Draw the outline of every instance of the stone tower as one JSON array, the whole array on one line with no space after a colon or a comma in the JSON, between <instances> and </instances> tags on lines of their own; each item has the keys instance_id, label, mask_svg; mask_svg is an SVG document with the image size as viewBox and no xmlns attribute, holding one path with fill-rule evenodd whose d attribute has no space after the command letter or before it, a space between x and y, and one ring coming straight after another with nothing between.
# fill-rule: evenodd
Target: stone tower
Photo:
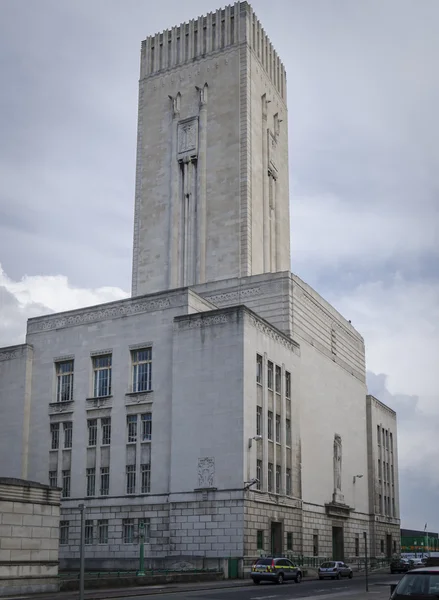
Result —
<instances>
[{"instance_id":1,"label":"stone tower","mask_svg":"<svg viewBox=\"0 0 439 600\"><path fill-rule=\"evenodd\" d=\"M147 38L142 44L139 93L138 134L132 288L132 296L235 277L290 270L287 112L285 69L248 2L237 2L225 8Z\"/></svg>"}]
</instances>

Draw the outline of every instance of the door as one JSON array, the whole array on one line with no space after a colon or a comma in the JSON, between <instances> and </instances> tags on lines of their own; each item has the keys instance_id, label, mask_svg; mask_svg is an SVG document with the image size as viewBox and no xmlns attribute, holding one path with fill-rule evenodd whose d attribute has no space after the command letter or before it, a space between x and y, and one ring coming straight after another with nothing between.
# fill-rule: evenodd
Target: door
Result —
<instances>
[{"instance_id":1,"label":"door","mask_svg":"<svg viewBox=\"0 0 439 600\"><path fill-rule=\"evenodd\" d=\"M344 561L344 543L343 528L338 526L332 526L332 546L333 554L332 558L336 561Z\"/></svg>"},{"instance_id":2,"label":"door","mask_svg":"<svg viewBox=\"0 0 439 600\"><path fill-rule=\"evenodd\" d=\"M278 522L271 522L271 551L273 556L278 556L282 554L282 523Z\"/></svg>"}]
</instances>

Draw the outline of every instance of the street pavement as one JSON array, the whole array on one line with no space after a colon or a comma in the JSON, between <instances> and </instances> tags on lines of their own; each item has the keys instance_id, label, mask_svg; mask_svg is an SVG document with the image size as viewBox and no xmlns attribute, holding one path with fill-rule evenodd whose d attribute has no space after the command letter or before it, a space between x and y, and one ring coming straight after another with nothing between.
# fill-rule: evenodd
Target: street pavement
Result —
<instances>
[{"instance_id":1,"label":"street pavement","mask_svg":"<svg viewBox=\"0 0 439 600\"><path fill-rule=\"evenodd\" d=\"M127 589L95 590L87 590L85 594L85 600L239 600L294 600L302 598L309 600L389 600L390 590L389 584L399 580L400 576L391 576L387 574L374 574L369 577L369 593L365 592L365 576L357 576L350 580L333 581L329 580L307 579L298 585L293 582L279 586L269 583L262 583L257 586L250 581L238 580L209 583L168 585L131 588ZM13 598L15 600L77 600L80 592L64 592L56 594L27 595Z\"/></svg>"}]
</instances>

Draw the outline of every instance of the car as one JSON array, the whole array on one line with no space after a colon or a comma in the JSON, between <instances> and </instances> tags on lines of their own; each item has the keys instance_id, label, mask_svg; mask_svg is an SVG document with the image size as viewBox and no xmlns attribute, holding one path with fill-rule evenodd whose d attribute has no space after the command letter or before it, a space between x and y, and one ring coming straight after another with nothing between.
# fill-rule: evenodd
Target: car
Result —
<instances>
[{"instance_id":1,"label":"car","mask_svg":"<svg viewBox=\"0 0 439 600\"><path fill-rule=\"evenodd\" d=\"M345 577L352 578L353 574L352 569L343 562L341 561L329 561L321 564L318 570L318 575L320 580L327 578L338 579Z\"/></svg>"},{"instance_id":2,"label":"car","mask_svg":"<svg viewBox=\"0 0 439 600\"><path fill-rule=\"evenodd\" d=\"M426 600L426 598L439 598L439 566L434 567L426 567L414 569L407 572L402 578L399 583L391 585L391 600L402 600L408 598L411 600Z\"/></svg>"},{"instance_id":3,"label":"car","mask_svg":"<svg viewBox=\"0 0 439 600\"><path fill-rule=\"evenodd\" d=\"M395 559L391 561L390 566L390 572L391 574L402 573L406 573L412 567L411 562L407 559L402 558L400 559Z\"/></svg>"},{"instance_id":4,"label":"car","mask_svg":"<svg viewBox=\"0 0 439 600\"><path fill-rule=\"evenodd\" d=\"M255 584L260 584L261 581L270 581L274 583L281 584L285 581L294 581L299 584L302 580L302 573L301 569L286 558L267 557L265 558L260 558L253 564L251 572L251 578Z\"/></svg>"}]
</instances>

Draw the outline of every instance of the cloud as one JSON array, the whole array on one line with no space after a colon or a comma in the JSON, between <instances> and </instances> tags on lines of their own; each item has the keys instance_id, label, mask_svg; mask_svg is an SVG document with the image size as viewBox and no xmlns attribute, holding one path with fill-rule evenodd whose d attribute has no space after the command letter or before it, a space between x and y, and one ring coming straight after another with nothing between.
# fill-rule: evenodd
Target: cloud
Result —
<instances>
[{"instance_id":1,"label":"cloud","mask_svg":"<svg viewBox=\"0 0 439 600\"><path fill-rule=\"evenodd\" d=\"M0 264L0 346L19 344L24 342L27 319L45 314L69 310L121 299L129 295L121 289L116 287L104 287L92 289L78 288L71 285L66 276L24 276L20 281L13 281L6 275Z\"/></svg>"}]
</instances>

